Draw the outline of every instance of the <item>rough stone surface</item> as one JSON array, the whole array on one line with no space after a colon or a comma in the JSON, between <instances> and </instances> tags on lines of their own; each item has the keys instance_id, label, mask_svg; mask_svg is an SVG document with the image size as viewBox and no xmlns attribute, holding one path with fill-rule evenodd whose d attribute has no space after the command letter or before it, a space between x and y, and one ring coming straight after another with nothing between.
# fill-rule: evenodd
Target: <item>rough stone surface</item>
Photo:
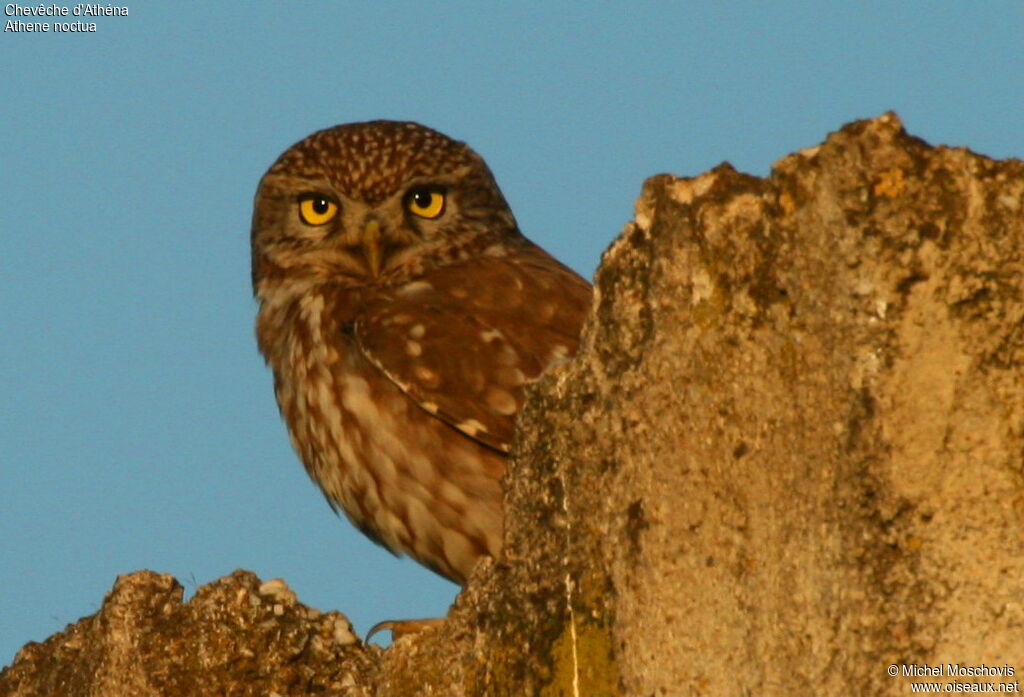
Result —
<instances>
[{"instance_id":1,"label":"rough stone surface","mask_svg":"<svg viewBox=\"0 0 1024 697\"><path fill-rule=\"evenodd\" d=\"M547 651L566 683L592 681L580 694L845 695L909 694L910 678L888 676L889 664L951 664L1024 665L1024 162L994 162L962 149L933 148L905 134L895 114L846 126L818 147L782 159L766 181L740 174L725 165L691 180L659 175L646 182L633 222L605 255L598 273L596 314L579 359L550 379L524 419L518 466L513 473L512 544L531 566L533 583L550 590L562 576L572 614L551 625L558 638ZM561 531L536 538L532 516ZM578 676L568 667L586 655Z\"/></svg>"},{"instance_id":2,"label":"rough stone surface","mask_svg":"<svg viewBox=\"0 0 1024 697\"><path fill-rule=\"evenodd\" d=\"M355 642L343 617L304 608L280 581L263 584L244 571L205 587L186 605L174 579L145 572L121 578L100 611L41 644L29 644L0 676L0 695L336 695L905 695L912 678L887 675L890 664L1014 666L1017 676L960 678L967 682L1014 682L1024 670L1024 163L993 161L963 149L934 148L906 134L895 115L849 124L819 146L781 159L766 180L737 173L726 164L691 180L661 175L646 181L633 221L605 254L597 276L597 299L580 356L539 382L524 415L509 480L506 560L481 564L443 628L400 640L385 652Z\"/></svg>"},{"instance_id":3,"label":"rough stone surface","mask_svg":"<svg viewBox=\"0 0 1024 697\"><path fill-rule=\"evenodd\" d=\"M252 572L239 571L200 588L190 602L182 604L182 586L171 576L142 571L119 577L98 612L40 643L31 643L22 648L11 666L0 675L0 694L44 697L90 695L121 697L230 695L247 696L330 694L358 696L371 694L364 689L381 651L359 645L347 619L338 612L323 613L298 603L294 594L282 580L261 584Z\"/></svg>"}]
</instances>

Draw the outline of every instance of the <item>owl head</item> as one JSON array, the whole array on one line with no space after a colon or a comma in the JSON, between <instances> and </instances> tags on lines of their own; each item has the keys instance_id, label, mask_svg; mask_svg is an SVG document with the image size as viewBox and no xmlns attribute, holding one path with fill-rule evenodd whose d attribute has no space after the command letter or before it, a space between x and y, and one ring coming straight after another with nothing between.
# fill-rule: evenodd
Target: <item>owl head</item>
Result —
<instances>
[{"instance_id":1,"label":"owl head","mask_svg":"<svg viewBox=\"0 0 1024 697\"><path fill-rule=\"evenodd\" d=\"M484 253L489 246L520 238L513 215L482 158L464 144L428 128L411 122L374 121L341 125L313 133L284 152L262 178L256 194L251 238L254 291L260 299L290 283L302 285L327 281L352 287L403 284L432 267L450 264Z\"/></svg>"}]
</instances>

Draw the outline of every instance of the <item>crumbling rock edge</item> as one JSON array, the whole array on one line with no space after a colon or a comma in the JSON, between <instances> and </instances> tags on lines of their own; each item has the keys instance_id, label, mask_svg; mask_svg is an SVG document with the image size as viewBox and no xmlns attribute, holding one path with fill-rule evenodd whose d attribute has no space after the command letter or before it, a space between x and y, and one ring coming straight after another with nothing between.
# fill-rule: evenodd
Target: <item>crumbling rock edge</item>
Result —
<instances>
[{"instance_id":1,"label":"crumbling rock edge","mask_svg":"<svg viewBox=\"0 0 1024 697\"><path fill-rule=\"evenodd\" d=\"M97 614L82 619L41 643L28 643L0 679L1 694L107 694L112 695L285 694L337 693L365 680L381 649L360 644L346 617L337 612L322 612L298 603L294 592L279 578L262 583L253 573L240 570L199 588L193 598L183 604L183 588L172 576L145 571L119 576Z\"/></svg>"},{"instance_id":2,"label":"crumbling rock edge","mask_svg":"<svg viewBox=\"0 0 1024 697\"><path fill-rule=\"evenodd\" d=\"M119 578L100 611L42 643L27 645L0 675L0 695L638 695L903 695L912 689L898 666L954 664L1003 668L1002 677L940 677L938 681L1013 683L1024 649L1024 363L1024 163L991 160L964 149L936 148L906 134L895 114L849 124L818 146L782 158L764 180L722 166L694 178L654 176L645 183L634 217L604 256L596 278L595 305L579 357L538 382L522 419L508 482L507 559L481 563L443 628L399 641L387 651L360 643L342 615L307 609L284 584L240 571L202 587L187 604L171 577L143 571Z\"/></svg>"}]
</instances>

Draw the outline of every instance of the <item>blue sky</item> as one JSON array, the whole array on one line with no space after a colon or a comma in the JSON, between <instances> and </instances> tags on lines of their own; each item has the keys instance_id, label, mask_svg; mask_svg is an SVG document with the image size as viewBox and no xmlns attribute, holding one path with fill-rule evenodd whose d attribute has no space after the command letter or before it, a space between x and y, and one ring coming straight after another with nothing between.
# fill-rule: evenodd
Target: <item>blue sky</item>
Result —
<instances>
[{"instance_id":1,"label":"blue sky","mask_svg":"<svg viewBox=\"0 0 1024 697\"><path fill-rule=\"evenodd\" d=\"M408 560L397 560L334 516L293 455L274 403L270 375L255 350L248 259L249 220L255 183L281 151L316 128L377 117L417 120L468 142L488 160L525 233L588 277L626 220L645 177L659 172L694 175L724 161L759 176L787 152L815 144L845 122L895 108L912 134L1000 158L1024 156L1024 2L579 2L575 3L129 2L129 17L96 17L96 33L0 34L0 515L0 666L27 640L38 640L95 611L117 574L147 568L175 575L189 591L240 567L287 580L306 604L346 612L361 633L380 619L443 615L457 588Z\"/></svg>"}]
</instances>

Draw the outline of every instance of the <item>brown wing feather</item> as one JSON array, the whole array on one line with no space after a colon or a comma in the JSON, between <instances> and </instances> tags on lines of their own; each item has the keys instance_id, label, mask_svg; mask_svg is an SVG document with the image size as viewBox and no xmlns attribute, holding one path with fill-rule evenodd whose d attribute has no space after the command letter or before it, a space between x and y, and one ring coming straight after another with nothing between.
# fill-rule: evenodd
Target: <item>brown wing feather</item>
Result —
<instances>
[{"instance_id":1,"label":"brown wing feather","mask_svg":"<svg viewBox=\"0 0 1024 697\"><path fill-rule=\"evenodd\" d=\"M475 258L471 264L439 268L403 287L385 290L365 304L355 324L356 341L366 358L424 409L473 438L499 451L508 452L513 435L515 418L524 401L524 384L536 379L552 362L575 354L578 346L580 328L591 303L591 288L587 282L531 244L510 256Z\"/></svg>"}]
</instances>

